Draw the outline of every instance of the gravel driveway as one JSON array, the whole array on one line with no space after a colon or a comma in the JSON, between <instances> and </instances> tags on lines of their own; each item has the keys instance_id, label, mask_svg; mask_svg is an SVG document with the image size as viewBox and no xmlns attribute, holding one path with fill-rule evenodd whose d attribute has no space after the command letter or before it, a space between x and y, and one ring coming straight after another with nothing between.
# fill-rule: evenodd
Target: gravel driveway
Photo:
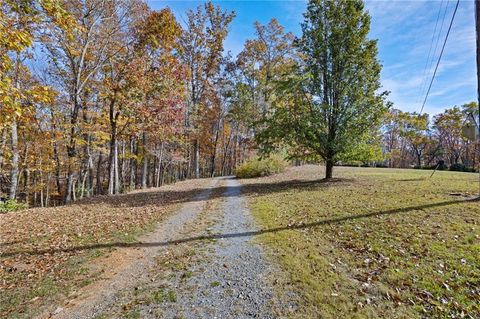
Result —
<instances>
[{"instance_id":1,"label":"gravel driveway","mask_svg":"<svg viewBox=\"0 0 480 319\"><path fill-rule=\"evenodd\" d=\"M174 283L180 289L176 303L167 303L164 318L275 318L272 306L274 297L270 280L273 268L265 258L261 247L251 242L251 237L241 234L257 230L249 214L245 201L241 196L240 184L234 179L225 179L226 185L223 201L219 207L223 215L212 229L214 234L228 234L228 238L220 236L213 249L206 253L202 262L194 267L203 270L195 273L182 287L178 282Z\"/></svg>"},{"instance_id":2,"label":"gravel driveway","mask_svg":"<svg viewBox=\"0 0 480 319\"><path fill-rule=\"evenodd\" d=\"M275 298L274 289L276 280L275 276L280 276L278 268L267 260L262 247L252 241L251 234L258 230L251 217L245 200L242 196L240 183L232 178L217 178L199 194L194 202L185 203L183 208L177 214L151 234L147 242L160 243L141 250L135 262L109 282L101 284L92 295L84 301L76 301L74 306L66 311L59 312L55 317L62 318L208 318L278 318L295 307L291 302L284 302Z\"/></svg>"}]
</instances>

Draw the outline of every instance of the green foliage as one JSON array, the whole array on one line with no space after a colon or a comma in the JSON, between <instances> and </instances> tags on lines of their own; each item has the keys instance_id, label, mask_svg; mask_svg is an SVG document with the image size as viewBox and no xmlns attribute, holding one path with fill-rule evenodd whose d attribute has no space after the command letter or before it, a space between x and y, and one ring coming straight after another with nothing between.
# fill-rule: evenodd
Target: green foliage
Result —
<instances>
[{"instance_id":1,"label":"green foliage","mask_svg":"<svg viewBox=\"0 0 480 319\"><path fill-rule=\"evenodd\" d=\"M293 69L290 78L277 86L277 98L273 103L273 110L266 120L266 130L257 135L259 143L265 146L264 150L268 152L282 145L287 145L295 149L305 149L304 156L311 157L312 152L327 162L327 178L331 176L331 167L347 153L353 154L355 149L369 138L369 133L380 125L380 121L387 109L386 93L377 93L381 87L380 80L381 66L377 58L377 48L376 41L367 38L370 27L370 17L364 9L363 1L335 1L319 0L309 2L302 29L303 35L296 43L302 57Z\"/></svg>"},{"instance_id":2,"label":"green foliage","mask_svg":"<svg viewBox=\"0 0 480 319\"><path fill-rule=\"evenodd\" d=\"M10 199L4 202L0 202L0 213L4 213L21 210L28 208L28 204L24 203L17 202L17 201L13 199Z\"/></svg>"},{"instance_id":3,"label":"green foliage","mask_svg":"<svg viewBox=\"0 0 480 319\"><path fill-rule=\"evenodd\" d=\"M268 158L260 159L256 158L249 161L243 164L236 169L235 175L239 178L250 178L267 176L278 173L283 172L288 164L279 156L273 156Z\"/></svg>"},{"instance_id":4,"label":"green foliage","mask_svg":"<svg viewBox=\"0 0 480 319\"><path fill-rule=\"evenodd\" d=\"M382 162L385 158L383 153L381 144L380 137L379 137L366 141L362 141L364 142L358 144L356 148L352 149L341 157L342 161L350 162L351 161L357 161L363 163L361 164L366 164L374 162Z\"/></svg>"},{"instance_id":5,"label":"green foliage","mask_svg":"<svg viewBox=\"0 0 480 319\"><path fill-rule=\"evenodd\" d=\"M167 301L170 302L175 302L177 301L177 297L175 292L171 290L159 289L159 290L152 293L150 297L150 301L157 303L162 303Z\"/></svg>"}]
</instances>

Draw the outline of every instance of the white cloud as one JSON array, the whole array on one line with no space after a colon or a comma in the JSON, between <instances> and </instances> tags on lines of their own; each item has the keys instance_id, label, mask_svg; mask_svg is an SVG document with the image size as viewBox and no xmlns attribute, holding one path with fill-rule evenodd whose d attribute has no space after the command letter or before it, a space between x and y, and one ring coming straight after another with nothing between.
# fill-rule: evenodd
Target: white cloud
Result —
<instances>
[{"instance_id":1,"label":"white cloud","mask_svg":"<svg viewBox=\"0 0 480 319\"><path fill-rule=\"evenodd\" d=\"M395 107L408 111L418 111L424 98L437 61L454 7L454 1L450 2L436 51L430 68L424 71L437 16L441 5L439 1L434 2L414 1L409 2L399 1L367 1L367 7L372 17L372 29L371 36L379 38L379 54L384 66L382 73L382 83L385 89L391 91L390 100L394 102ZM446 107L463 103L474 98L476 94L475 75L475 41L473 13L473 4L469 2L461 2L441 61L424 111L435 113L442 111ZM435 49L436 36L431 50Z\"/></svg>"}]
</instances>

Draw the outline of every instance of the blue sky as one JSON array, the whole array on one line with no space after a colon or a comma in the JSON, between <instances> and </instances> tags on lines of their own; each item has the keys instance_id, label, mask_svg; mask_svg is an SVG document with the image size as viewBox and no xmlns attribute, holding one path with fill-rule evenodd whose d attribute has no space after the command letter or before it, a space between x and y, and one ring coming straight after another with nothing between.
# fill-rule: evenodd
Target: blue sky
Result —
<instances>
[{"instance_id":1,"label":"blue sky","mask_svg":"<svg viewBox=\"0 0 480 319\"><path fill-rule=\"evenodd\" d=\"M378 39L379 57L383 64L382 77L383 89L391 91L390 98L395 107L407 111L419 111L447 30L455 5L455 1L442 1L367 1L366 6L372 17L371 38ZM458 10L447 45L428 99L424 111L430 114L438 113L448 107L476 100L476 75L475 52L474 13L473 1L461 1ZM214 1L223 8L236 11L237 16L231 26L230 32L225 44L226 51L230 50L234 54L240 52L246 39L254 37L253 22L258 21L265 24L274 16L288 30L299 36L301 31L300 26L306 6L306 1ZM186 10L197 7L203 1L170 1L148 0L150 5L154 10L169 6L181 22L185 17ZM445 13L445 19L432 68L424 72L428 54L435 26L440 11L440 18L437 25L437 35ZM432 47L433 52L437 40L435 36ZM423 85L425 87L423 95L421 94Z\"/></svg>"}]
</instances>

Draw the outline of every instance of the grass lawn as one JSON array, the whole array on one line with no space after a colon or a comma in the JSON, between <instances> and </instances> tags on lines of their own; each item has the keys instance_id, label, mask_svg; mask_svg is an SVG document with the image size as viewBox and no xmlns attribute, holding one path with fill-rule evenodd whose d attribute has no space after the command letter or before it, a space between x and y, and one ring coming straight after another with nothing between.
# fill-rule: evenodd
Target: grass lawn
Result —
<instances>
[{"instance_id":1,"label":"grass lawn","mask_svg":"<svg viewBox=\"0 0 480 319\"><path fill-rule=\"evenodd\" d=\"M299 308L294 317L319 318L480 318L480 202L469 200L478 190L478 174L449 172L438 172L430 179L431 171L390 169L336 167L333 174L338 178L330 182L323 182L324 169L317 166L305 166L290 169L285 173L265 178L243 180L251 209L257 221L265 232L256 238L268 246L273 256L287 273L299 300Z\"/></svg>"}]
</instances>

